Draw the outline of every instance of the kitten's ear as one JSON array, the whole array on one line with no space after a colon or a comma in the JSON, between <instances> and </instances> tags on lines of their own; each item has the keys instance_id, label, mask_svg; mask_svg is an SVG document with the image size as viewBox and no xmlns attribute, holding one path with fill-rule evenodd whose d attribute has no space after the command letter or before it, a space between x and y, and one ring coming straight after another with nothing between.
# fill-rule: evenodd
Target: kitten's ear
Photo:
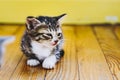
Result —
<instances>
[{"instance_id":1,"label":"kitten's ear","mask_svg":"<svg viewBox=\"0 0 120 80\"><path fill-rule=\"evenodd\" d=\"M32 16L28 16L26 20L26 25L27 29L31 30L32 29L33 29L38 25L40 24L40 21L36 19L36 18Z\"/></svg>"},{"instance_id":2,"label":"kitten's ear","mask_svg":"<svg viewBox=\"0 0 120 80\"><path fill-rule=\"evenodd\" d=\"M59 22L61 22L63 19L65 15L66 15L68 14L63 14L61 15L56 17L56 20Z\"/></svg>"}]
</instances>

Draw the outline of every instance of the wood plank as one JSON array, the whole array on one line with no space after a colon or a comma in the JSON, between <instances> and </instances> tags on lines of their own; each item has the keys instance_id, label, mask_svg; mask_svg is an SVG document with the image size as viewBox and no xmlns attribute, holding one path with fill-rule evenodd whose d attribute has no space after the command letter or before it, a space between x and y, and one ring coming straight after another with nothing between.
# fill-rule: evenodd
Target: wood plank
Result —
<instances>
[{"instance_id":1,"label":"wood plank","mask_svg":"<svg viewBox=\"0 0 120 80\"><path fill-rule=\"evenodd\" d=\"M118 26L115 28L115 32L117 36L119 39L120 41L120 26Z\"/></svg>"},{"instance_id":2,"label":"wood plank","mask_svg":"<svg viewBox=\"0 0 120 80\"><path fill-rule=\"evenodd\" d=\"M108 27L95 27L95 32L101 47L103 51L108 64L114 80L120 80L120 40L117 39L113 32L112 28Z\"/></svg>"},{"instance_id":3,"label":"wood plank","mask_svg":"<svg viewBox=\"0 0 120 80\"><path fill-rule=\"evenodd\" d=\"M22 33L23 33L24 29L23 27L19 27L19 29L16 29L19 31L15 31L14 35L16 38L15 42L12 43L7 46L6 52L4 56L4 61L2 67L0 69L0 80L9 80L9 79L14 71L16 67L21 59L22 55L20 52L20 48L19 45ZM10 32L11 34L13 30L14 33L14 29Z\"/></svg>"},{"instance_id":4,"label":"wood plank","mask_svg":"<svg viewBox=\"0 0 120 80\"><path fill-rule=\"evenodd\" d=\"M31 67L26 64L26 59L25 54L22 59L18 65L16 69L10 79L13 80L44 80L45 74L46 74L46 70L45 70L40 66L35 67ZM22 54L22 53L21 52L21 54Z\"/></svg>"},{"instance_id":5,"label":"wood plank","mask_svg":"<svg viewBox=\"0 0 120 80\"><path fill-rule=\"evenodd\" d=\"M76 55L77 57L76 53L75 40L74 27L72 26L64 26L63 29L65 40L64 48L65 52L65 54L63 58L62 58L60 62L57 63L59 64L57 64L55 69L53 70L48 70L46 76L46 78L44 79L49 80L78 80L78 67L77 60Z\"/></svg>"},{"instance_id":6,"label":"wood plank","mask_svg":"<svg viewBox=\"0 0 120 80\"><path fill-rule=\"evenodd\" d=\"M106 62L103 52L102 52L100 47L97 41L91 28L91 27L84 26L78 27L80 26L76 27L75 31L76 33L76 40L77 52L79 67L79 72L80 80L113 80L112 77L111 72L110 74L109 68Z\"/></svg>"}]
</instances>

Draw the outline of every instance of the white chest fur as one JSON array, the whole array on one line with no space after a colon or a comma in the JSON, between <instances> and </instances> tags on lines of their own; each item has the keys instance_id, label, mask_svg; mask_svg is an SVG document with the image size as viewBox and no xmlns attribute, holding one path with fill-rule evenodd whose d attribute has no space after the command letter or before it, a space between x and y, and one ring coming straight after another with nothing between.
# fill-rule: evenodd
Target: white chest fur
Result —
<instances>
[{"instance_id":1,"label":"white chest fur","mask_svg":"<svg viewBox=\"0 0 120 80\"><path fill-rule=\"evenodd\" d=\"M35 41L32 41L31 46L32 44L32 50L35 55L41 60L42 59L44 59L50 55L51 51L51 49L47 47L46 47L39 43Z\"/></svg>"}]
</instances>

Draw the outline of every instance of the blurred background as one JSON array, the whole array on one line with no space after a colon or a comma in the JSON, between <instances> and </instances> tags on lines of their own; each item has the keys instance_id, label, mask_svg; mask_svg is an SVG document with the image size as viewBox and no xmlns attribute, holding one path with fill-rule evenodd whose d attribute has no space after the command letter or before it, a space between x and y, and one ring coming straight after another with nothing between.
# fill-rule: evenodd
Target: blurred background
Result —
<instances>
[{"instance_id":1,"label":"blurred background","mask_svg":"<svg viewBox=\"0 0 120 80\"><path fill-rule=\"evenodd\" d=\"M64 24L94 24L99 23L97 24L110 23L119 23L120 21L120 0L0 0L0 23L17 23L24 24L25 22L26 16L30 16L28 15L35 16L43 15L52 16L56 16L65 13L67 13L67 16L64 21Z\"/></svg>"}]
</instances>

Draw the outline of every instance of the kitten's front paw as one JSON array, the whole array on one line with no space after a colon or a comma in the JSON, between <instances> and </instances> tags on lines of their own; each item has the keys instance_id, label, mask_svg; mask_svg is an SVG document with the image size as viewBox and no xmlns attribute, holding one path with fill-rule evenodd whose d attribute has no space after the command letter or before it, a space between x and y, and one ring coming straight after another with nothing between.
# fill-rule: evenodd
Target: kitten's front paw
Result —
<instances>
[{"instance_id":1,"label":"kitten's front paw","mask_svg":"<svg viewBox=\"0 0 120 80\"><path fill-rule=\"evenodd\" d=\"M38 60L34 59L30 59L28 60L27 61L27 65L32 66L36 66L40 64L40 62Z\"/></svg>"},{"instance_id":2,"label":"kitten's front paw","mask_svg":"<svg viewBox=\"0 0 120 80\"><path fill-rule=\"evenodd\" d=\"M42 67L48 69L50 69L55 68L55 64L57 61L56 62L56 58L53 54L53 56L51 56L47 58L43 61Z\"/></svg>"}]
</instances>

